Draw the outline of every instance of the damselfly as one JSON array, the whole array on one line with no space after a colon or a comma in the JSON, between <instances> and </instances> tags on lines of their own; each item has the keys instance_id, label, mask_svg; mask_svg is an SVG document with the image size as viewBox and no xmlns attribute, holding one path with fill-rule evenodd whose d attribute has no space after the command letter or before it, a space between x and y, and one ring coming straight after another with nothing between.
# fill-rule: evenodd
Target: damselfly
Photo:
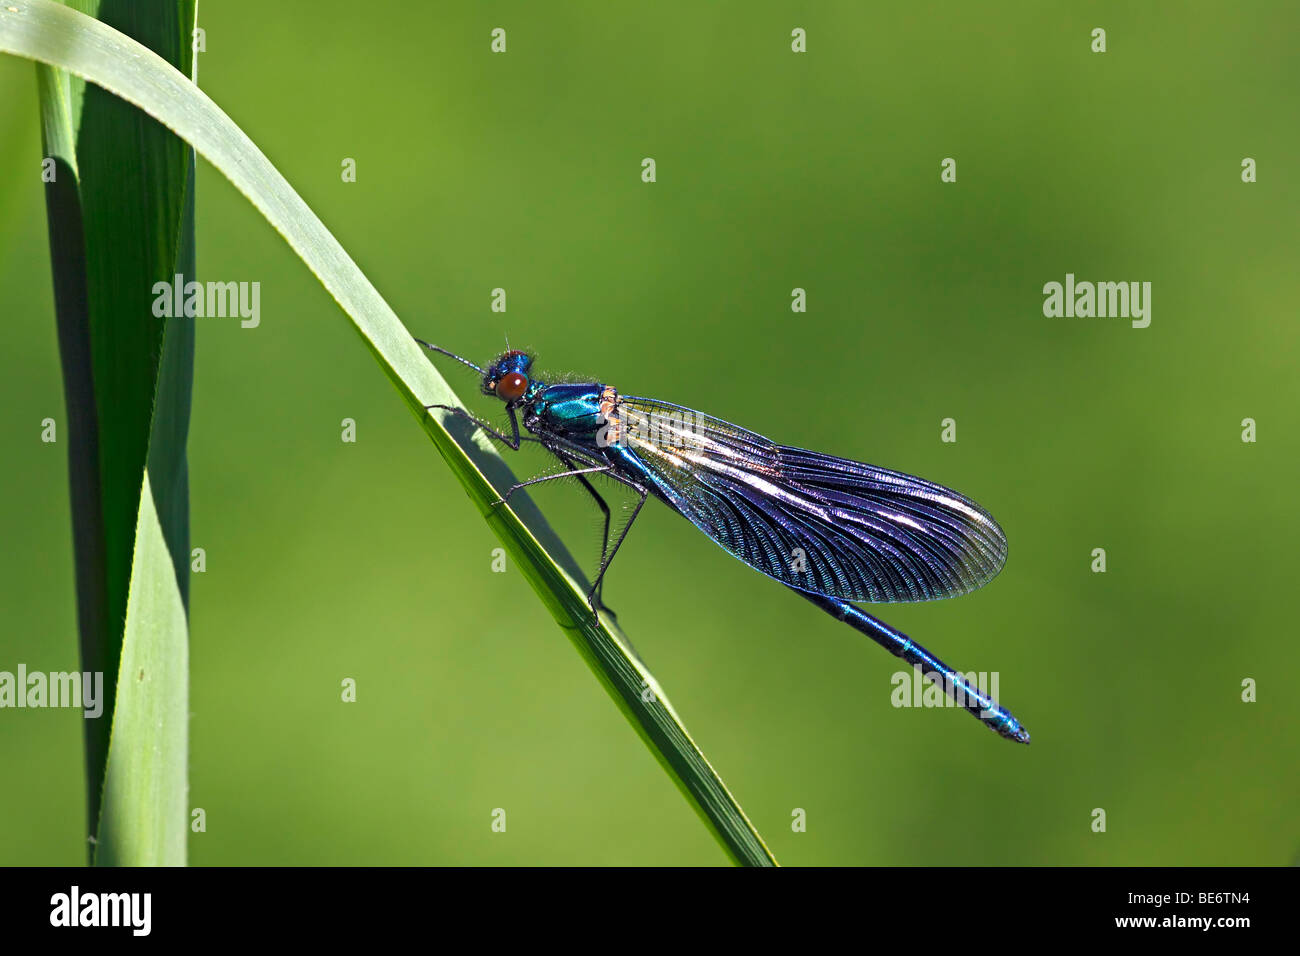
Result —
<instances>
[{"instance_id":1,"label":"damselfly","mask_svg":"<svg viewBox=\"0 0 1300 956\"><path fill-rule=\"evenodd\" d=\"M1008 553L1005 537L997 522L973 500L940 485L888 469L774 443L763 436L680 405L619 394L612 386L596 383L549 384L531 376L532 356L510 349L485 369L455 354L417 339L424 347L455 359L480 374L482 393L503 400L511 429L508 435L456 406L429 405L463 417L517 451L525 441L537 442L562 463L563 470L516 483L500 496L503 503L521 488L561 478L577 478L605 514L601 560L588 599L594 614L600 605L602 579L649 496L655 497L683 516L730 553L861 632L936 682L957 703L1003 737L1028 744L1030 735L990 695L903 634L849 602L909 602L952 597L981 587L999 573ZM629 518L610 546L610 508L588 478L603 474L639 495Z\"/></svg>"}]
</instances>

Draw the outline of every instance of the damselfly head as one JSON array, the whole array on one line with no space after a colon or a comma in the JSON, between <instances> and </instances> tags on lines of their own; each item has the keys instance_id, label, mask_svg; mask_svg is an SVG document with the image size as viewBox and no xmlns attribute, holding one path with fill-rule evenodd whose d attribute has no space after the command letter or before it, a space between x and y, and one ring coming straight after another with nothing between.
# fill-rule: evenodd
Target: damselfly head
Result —
<instances>
[{"instance_id":1,"label":"damselfly head","mask_svg":"<svg viewBox=\"0 0 1300 956\"><path fill-rule=\"evenodd\" d=\"M530 384L528 374L533 358L521 350L508 350L492 363L484 375L482 383L482 390L485 395L493 395L507 402L518 401L526 395Z\"/></svg>"}]
</instances>

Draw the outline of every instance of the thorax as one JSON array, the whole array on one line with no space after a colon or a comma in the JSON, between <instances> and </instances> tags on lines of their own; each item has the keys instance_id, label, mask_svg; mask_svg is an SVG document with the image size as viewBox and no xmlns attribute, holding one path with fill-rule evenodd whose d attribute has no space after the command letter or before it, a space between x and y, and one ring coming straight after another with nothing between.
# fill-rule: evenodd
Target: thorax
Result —
<instances>
[{"instance_id":1,"label":"thorax","mask_svg":"<svg viewBox=\"0 0 1300 956\"><path fill-rule=\"evenodd\" d=\"M598 433L606 426L617 404L618 396L612 387L596 383L560 384L545 386L529 403L529 414L525 416L525 426L535 433L556 433L585 445L595 446Z\"/></svg>"}]
</instances>

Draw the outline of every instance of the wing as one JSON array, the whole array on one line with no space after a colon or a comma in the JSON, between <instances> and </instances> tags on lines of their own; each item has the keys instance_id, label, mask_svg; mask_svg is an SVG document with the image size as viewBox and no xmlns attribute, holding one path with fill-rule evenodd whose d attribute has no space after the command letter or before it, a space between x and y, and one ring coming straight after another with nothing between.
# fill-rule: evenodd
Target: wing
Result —
<instances>
[{"instance_id":1,"label":"wing","mask_svg":"<svg viewBox=\"0 0 1300 956\"><path fill-rule=\"evenodd\" d=\"M945 598L973 591L995 577L1005 562L1008 544L998 523L972 500L940 485L879 467L773 443L763 436L680 406L645 398L622 397L615 413L621 424L624 446L642 461L657 494L734 556L784 584L853 601L906 602Z\"/></svg>"}]
</instances>

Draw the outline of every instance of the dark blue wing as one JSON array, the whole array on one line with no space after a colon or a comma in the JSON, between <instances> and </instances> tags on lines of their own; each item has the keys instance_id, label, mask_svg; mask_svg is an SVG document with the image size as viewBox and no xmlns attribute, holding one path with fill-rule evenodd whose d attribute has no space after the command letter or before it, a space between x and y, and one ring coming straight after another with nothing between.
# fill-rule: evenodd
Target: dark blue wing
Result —
<instances>
[{"instance_id":1,"label":"dark blue wing","mask_svg":"<svg viewBox=\"0 0 1300 956\"><path fill-rule=\"evenodd\" d=\"M760 435L683 407L644 398L622 397L614 415L620 420L624 446L641 460L657 494L733 555L782 583L852 601L907 602L946 598L971 591L993 579L1006 561L1006 539L996 521L975 502L941 485L879 467L796 448L777 445Z\"/></svg>"}]
</instances>

